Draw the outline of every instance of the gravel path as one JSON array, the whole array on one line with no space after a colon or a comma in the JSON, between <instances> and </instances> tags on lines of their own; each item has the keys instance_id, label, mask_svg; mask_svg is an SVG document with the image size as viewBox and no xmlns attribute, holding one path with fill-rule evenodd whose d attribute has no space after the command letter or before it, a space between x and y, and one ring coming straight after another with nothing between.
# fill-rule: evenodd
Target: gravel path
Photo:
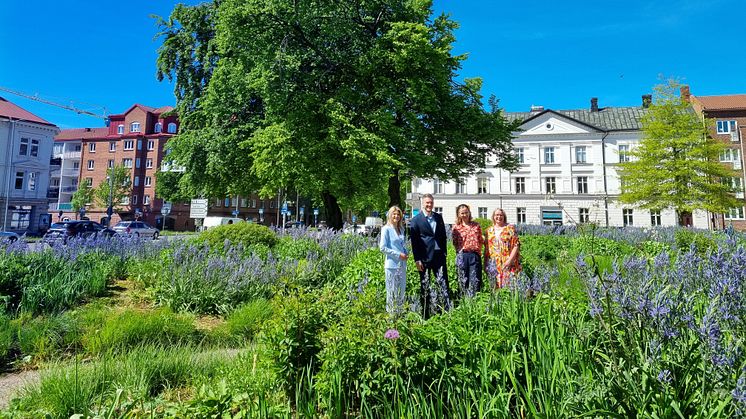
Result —
<instances>
[{"instance_id":1,"label":"gravel path","mask_svg":"<svg viewBox=\"0 0 746 419\"><path fill-rule=\"evenodd\" d=\"M33 370L16 373L12 373L0 376L0 409L6 409L8 406L11 399L26 385L38 383L40 376L39 371Z\"/></svg>"}]
</instances>

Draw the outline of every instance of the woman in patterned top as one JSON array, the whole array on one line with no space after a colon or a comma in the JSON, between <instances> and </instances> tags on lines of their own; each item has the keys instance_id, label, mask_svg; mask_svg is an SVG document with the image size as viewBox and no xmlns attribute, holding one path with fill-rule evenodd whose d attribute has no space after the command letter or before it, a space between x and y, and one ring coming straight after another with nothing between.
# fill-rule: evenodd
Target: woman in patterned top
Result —
<instances>
[{"instance_id":1,"label":"woman in patterned top","mask_svg":"<svg viewBox=\"0 0 746 419\"><path fill-rule=\"evenodd\" d=\"M486 238L485 265L489 275L494 277L495 281L495 287L502 287L506 286L511 278L519 273L522 269L520 262L520 242L514 225L508 224L506 214L502 208L498 208L493 211L492 217L493 225L487 229Z\"/></svg>"},{"instance_id":2,"label":"woman in patterned top","mask_svg":"<svg viewBox=\"0 0 746 419\"><path fill-rule=\"evenodd\" d=\"M481 289L482 281L482 268L481 257L484 240L480 225L472 220L469 206L462 204L456 208L457 216L456 223L452 230L452 238L454 246L457 251L456 262L458 272L459 286L461 296L472 297Z\"/></svg>"}]
</instances>

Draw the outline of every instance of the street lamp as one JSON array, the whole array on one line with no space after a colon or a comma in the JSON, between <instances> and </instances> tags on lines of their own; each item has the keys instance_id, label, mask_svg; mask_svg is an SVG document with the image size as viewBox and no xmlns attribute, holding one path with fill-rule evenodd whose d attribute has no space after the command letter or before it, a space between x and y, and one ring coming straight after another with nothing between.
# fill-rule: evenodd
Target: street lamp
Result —
<instances>
[{"instance_id":1,"label":"street lamp","mask_svg":"<svg viewBox=\"0 0 746 419\"><path fill-rule=\"evenodd\" d=\"M259 220L260 224L263 224L264 220L264 210L263 208L259 208L258 210L259 216Z\"/></svg>"}]
</instances>

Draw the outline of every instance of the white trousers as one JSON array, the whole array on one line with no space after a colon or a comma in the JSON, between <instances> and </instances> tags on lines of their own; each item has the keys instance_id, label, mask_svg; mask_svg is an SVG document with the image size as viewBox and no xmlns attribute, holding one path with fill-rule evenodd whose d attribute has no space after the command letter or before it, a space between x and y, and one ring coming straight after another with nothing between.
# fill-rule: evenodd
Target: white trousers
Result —
<instances>
[{"instance_id":1,"label":"white trousers","mask_svg":"<svg viewBox=\"0 0 746 419\"><path fill-rule=\"evenodd\" d=\"M405 299L406 277L406 264L400 262L400 266L396 268L385 268L385 275L386 297L386 309L388 313L393 315L401 313L403 309Z\"/></svg>"}]
</instances>

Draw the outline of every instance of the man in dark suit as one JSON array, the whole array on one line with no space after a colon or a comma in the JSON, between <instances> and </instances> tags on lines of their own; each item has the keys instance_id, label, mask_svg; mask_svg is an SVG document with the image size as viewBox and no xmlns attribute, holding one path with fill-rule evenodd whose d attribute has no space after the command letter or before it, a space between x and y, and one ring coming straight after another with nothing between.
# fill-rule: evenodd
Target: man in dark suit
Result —
<instances>
[{"instance_id":1,"label":"man in dark suit","mask_svg":"<svg viewBox=\"0 0 746 419\"><path fill-rule=\"evenodd\" d=\"M446 264L447 240L445 226L441 215L433 212L434 200L432 195L426 193L422 198L422 208L420 213L413 217L410 223L410 235L413 256L420 276L420 299L424 317L428 318L432 314L451 308L451 296L448 281ZM435 276L435 283L431 285L431 276Z\"/></svg>"}]
</instances>

